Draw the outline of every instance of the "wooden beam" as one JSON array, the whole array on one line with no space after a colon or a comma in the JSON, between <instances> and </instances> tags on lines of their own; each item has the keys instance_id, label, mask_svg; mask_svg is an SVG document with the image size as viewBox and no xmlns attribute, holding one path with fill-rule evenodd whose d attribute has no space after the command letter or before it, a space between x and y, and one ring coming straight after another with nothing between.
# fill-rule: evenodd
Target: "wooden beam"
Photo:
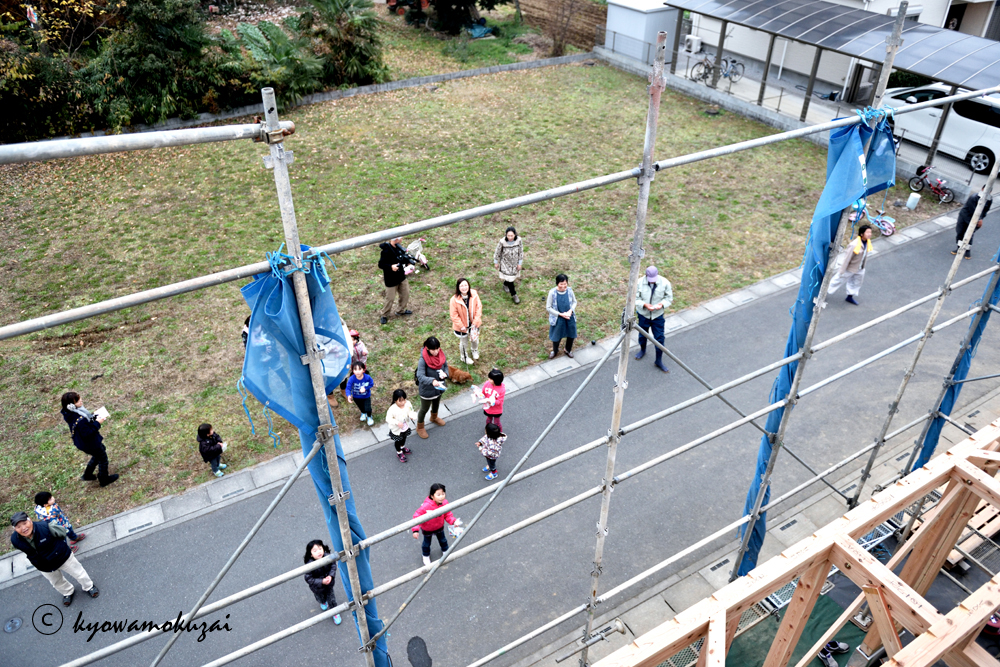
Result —
<instances>
[{"instance_id":1,"label":"wooden beam","mask_svg":"<svg viewBox=\"0 0 1000 667\"><path fill-rule=\"evenodd\" d=\"M888 657L892 658L902 647L896 628L896 624L892 617L887 601L881 588L869 586L862 586L863 593L869 605L869 609L875 625L879 632Z\"/></svg>"},{"instance_id":2,"label":"wooden beam","mask_svg":"<svg viewBox=\"0 0 1000 667\"><path fill-rule=\"evenodd\" d=\"M863 592L854 601L842 614L837 620L802 657L795 667L807 667L822 648L837 635L850 619L858 613L865 600ZM912 536L905 544L899 546L886 565L890 571L896 568L906 557L912 548L915 541Z\"/></svg>"},{"instance_id":3,"label":"wooden beam","mask_svg":"<svg viewBox=\"0 0 1000 667\"><path fill-rule=\"evenodd\" d=\"M1000 436L1000 421L958 444L833 522L715 593L711 598L702 601L598 662L594 667L654 667L698 639L707 635L711 618L724 614L726 636L735 633L734 627L743 611L778 588L823 562L833 559L834 550L858 572L878 573L863 584L881 587L896 620L921 632L940 619L940 615L912 588L862 550L854 541L908 505L950 480L956 464L965 461L965 456L979 450L994 449ZM956 637L941 655L963 651L957 642L965 637ZM908 655L909 645L897 654L897 660Z\"/></svg>"},{"instance_id":4,"label":"wooden beam","mask_svg":"<svg viewBox=\"0 0 1000 667\"><path fill-rule=\"evenodd\" d=\"M831 555L831 561L840 569L842 573L860 587L866 586L880 589L893 613L894 619L915 636L927 631L941 617L937 610L917 592L854 541L842 536L835 542Z\"/></svg>"},{"instance_id":5,"label":"wooden beam","mask_svg":"<svg viewBox=\"0 0 1000 667\"><path fill-rule=\"evenodd\" d=\"M830 571L830 562L824 560L818 562L800 577L790 602L783 616L775 638L772 643L763 667L786 667L789 660L799 640Z\"/></svg>"},{"instance_id":6,"label":"wooden beam","mask_svg":"<svg viewBox=\"0 0 1000 667\"><path fill-rule=\"evenodd\" d=\"M994 577L944 617L934 623L928 631L918 636L909 644L901 650L886 664L898 667L929 667L974 635L1000 606L1000 579ZM970 649L971 645L964 648Z\"/></svg>"},{"instance_id":7,"label":"wooden beam","mask_svg":"<svg viewBox=\"0 0 1000 667\"><path fill-rule=\"evenodd\" d=\"M996 479L967 461L958 461L952 473L952 477L969 487L975 494L995 507L1000 508L1000 484Z\"/></svg>"},{"instance_id":8,"label":"wooden beam","mask_svg":"<svg viewBox=\"0 0 1000 667\"><path fill-rule=\"evenodd\" d=\"M697 667L725 667L726 653L726 613L719 612L710 618L705 639L698 658Z\"/></svg>"}]
</instances>

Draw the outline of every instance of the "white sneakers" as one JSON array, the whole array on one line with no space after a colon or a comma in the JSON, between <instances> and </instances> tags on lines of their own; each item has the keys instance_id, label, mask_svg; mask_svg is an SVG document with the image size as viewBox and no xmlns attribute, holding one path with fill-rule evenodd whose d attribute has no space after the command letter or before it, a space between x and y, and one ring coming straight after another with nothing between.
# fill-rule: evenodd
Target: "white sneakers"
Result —
<instances>
[{"instance_id":1,"label":"white sneakers","mask_svg":"<svg viewBox=\"0 0 1000 667\"><path fill-rule=\"evenodd\" d=\"M478 351L473 351L473 358L474 360L478 360L479 359L479 355Z\"/></svg>"},{"instance_id":2,"label":"white sneakers","mask_svg":"<svg viewBox=\"0 0 1000 667\"><path fill-rule=\"evenodd\" d=\"M471 357L466 357L465 362L466 363L470 365L473 365L474 363L474 359Z\"/></svg>"},{"instance_id":3,"label":"white sneakers","mask_svg":"<svg viewBox=\"0 0 1000 667\"><path fill-rule=\"evenodd\" d=\"M431 565L431 560L429 556L424 556L422 557L423 565L427 566Z\"/></svg>"}]
</instances>

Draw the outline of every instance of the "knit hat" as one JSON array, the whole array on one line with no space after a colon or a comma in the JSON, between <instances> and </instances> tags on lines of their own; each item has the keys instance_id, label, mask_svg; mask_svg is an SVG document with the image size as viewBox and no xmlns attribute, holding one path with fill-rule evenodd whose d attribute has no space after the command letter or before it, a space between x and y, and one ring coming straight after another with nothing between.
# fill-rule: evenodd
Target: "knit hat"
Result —
<instances>
[{"instance_id":1,"label":"knit hat","mask_svg":"<svg viewBox=\"0 0 1000 667\"><path fill-rule=\"evenodd\" d=\"M28 516L24 511L18 512L12 515L10 520L11 522L11 526L15 526L20 522L29 520Z\"/></svg>"},{"instance_id":2,"label":"knit hat","mask_svg":"<svg viewBox=\"0 0 1000 667\"><path fill-rule=\"evenodd\" d=\"M646 270L645 274L647 281L652 282L656 280L658 276L658 269L654 266L649 266Z\"/></svg>"}]
</instances>

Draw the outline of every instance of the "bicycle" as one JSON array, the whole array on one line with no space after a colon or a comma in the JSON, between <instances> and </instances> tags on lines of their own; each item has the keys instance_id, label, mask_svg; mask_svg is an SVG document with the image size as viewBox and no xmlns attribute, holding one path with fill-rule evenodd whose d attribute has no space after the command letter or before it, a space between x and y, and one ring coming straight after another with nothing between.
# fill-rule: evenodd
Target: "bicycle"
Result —
<instances>
[{"instance_id":1,"label":"bicycle","mask_svg":"<svg viewBox=\"0 0 1000 667\"><path fill-rule=\"evenodd\" d=\"M867 218L870 224L883 236L891 236L895 231L895 219L885 215L884 210L879 210L877 215L872 215L868 208L867 202L862 198L852 205L852 211L849 216L849 221L853 223L858 223Z\"/></svg>"},{"instance_id":2,"label":"bicycle","mask_svg":"<svg viewBox=\"0 0 1000 667\"><path fill-rule=\"evenodd\" d=\"M693 81L704 83L710 85L715 67L713 60L714 54L706 53L703 59L699 61L692 67L690 77ZM743 64L733 59L723 58L720 65L720 70L719 74L720 78L728 78L734 83L741 79L744 73L745 68Z\"/></svg>"},{"instance_id":3,"label":"bicycle","mask_svg":"<svg viewBox=\"0 0 1000 667\"><path fill-rule=\"evenodd\" d=\"M917 175L911 178L908 183L910 189L914 192L921 192L926 185L939 199L940 203L948 203L954 200L955 196L952 190L944 186L947 181L939 178L935 178L933 183L928 176L934 168L933 166L921 166L917 171Z\"/></svg>"}]
</instances>

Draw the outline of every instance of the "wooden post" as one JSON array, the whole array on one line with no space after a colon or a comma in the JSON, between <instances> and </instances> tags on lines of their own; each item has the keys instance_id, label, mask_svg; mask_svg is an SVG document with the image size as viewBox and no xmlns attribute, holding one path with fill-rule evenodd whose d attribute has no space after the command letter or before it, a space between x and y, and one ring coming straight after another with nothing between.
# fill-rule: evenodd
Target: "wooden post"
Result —
<instances>
[{"instance_id":1,"label":"wooden post","mask_svg":"<svg viewBox=\"0 0 1000 667\"><path fill-rule=\"evenodd\" d=\"M879 630L888 657L891 658L903 648L896 630L896 624L893 619L884 596L880 588L863 585L862 590L869 605L870 612L873 618L875 627Z\"/></svg>"},{"instance_id":2,"label":"wooden post","mask_svg":"<svg viewBox=\"0 0 1000 667\"><path fill-rule=\"evenodd\" d=\"M706 636L701 649L696 667L725 667L726 650L725 646L726 630L726 614L721 612L712 616L709 620Z\"/></svg>"},{"instance_id":3,"label":"wooden post","mask_svg":"<svg viewBox=\"0 0 1000 667\"><path fill-rule=\"evenodd\" d=\"M786 610L763 667L785 667L799 640L830 571L830 561L822 560L800 577L791 601Z\"/></svg>"}]
</instances>

